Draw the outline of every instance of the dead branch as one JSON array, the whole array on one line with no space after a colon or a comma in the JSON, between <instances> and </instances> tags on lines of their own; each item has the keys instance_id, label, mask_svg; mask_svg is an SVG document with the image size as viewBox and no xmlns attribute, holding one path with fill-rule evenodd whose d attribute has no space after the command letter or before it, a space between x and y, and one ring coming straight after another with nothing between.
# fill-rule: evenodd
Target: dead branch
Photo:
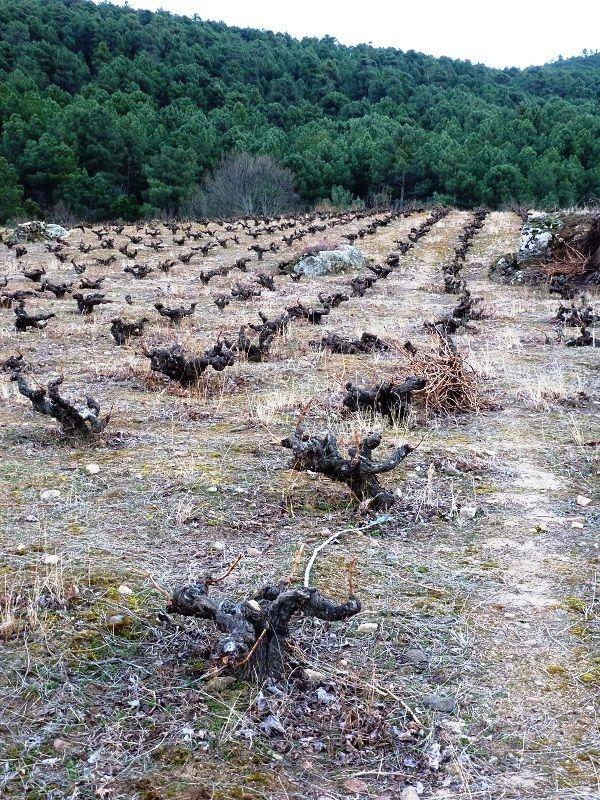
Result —
<instances>
[{"instance_id":1,"label":"dead branch","mask_svg":"<svg viewBox=\"0 0 600 800\"><path fill-rule=\"evenodd\" d=\"M410 348L405 345L404 349L410 370L417 376L422 377L426 382L424 389L419 394L419 399L423 402L426 414L453 414L483 410L487 405L482 396L477 375L466 363L449 336L436 332L437 348L424 351L418 350L409 342Z\"/></svg>"}]
</instances>

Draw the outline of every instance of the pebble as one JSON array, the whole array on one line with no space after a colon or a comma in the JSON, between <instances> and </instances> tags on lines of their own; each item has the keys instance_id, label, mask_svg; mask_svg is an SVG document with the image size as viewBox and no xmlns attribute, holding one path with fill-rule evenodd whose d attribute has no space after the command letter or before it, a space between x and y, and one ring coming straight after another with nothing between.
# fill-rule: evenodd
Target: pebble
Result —
<instances>
[{"instance_id":1,"label":"pebble","mask_svg":"<svg viewBox=\"0 0 600 800\"><path fill-rule=\"evenodd\" d=\"M411 662L415 664L425 664L428 660L428 655L424 651L417 648L408 648L403 654L406 659Z\"/></svg>"},{"instance_id":2,"label":"pebble","mask_svg":"<svg viewBox=\"0 0 600 800\"><path fill-rule=\"evenodd\" d=\"M43 490L40 494L40 501L45 502L61 498L61 491L53 489L49 489L47 490Z\"/></svg>"},{"instance_id":3,"label":"pebble","mask_svg":"<svg viewBox=\"0 0 600 800\"><path fill-rule=\"evenodd\" d=\"M133 590L128 586L124 584L121 584L118 588L118 590L117 590L119 594L125 596L129 596L133 594Z\"/></svg>"},{"instance_id":4,"label":"pebble","mask_svg":"<svg viewBox=\"0 0 600 800\"><path fill-rule=\"evenodd\" d=\"M406 786L402 791L400 798L402 800L419 800L419 795L414 787L410 786Z\"/></svg>"},{"instance_id":5,"label":"pebble","mask_svg":"<svg viewBox=\"0 0 600 800\"><path fill-rule=\"evenodd\" d=\"M99 465L94 463L90 463L85 466L85 471L90 475L97 475L100 471L100 467Z\"/></svg>"},{"instance_id":6,"label":"pebble","mask_svg":"<svg viewBox=\"0 0 600 800\"><path fill-rule=\"evenodd\" d=\"M358 625L357 630L357 634L364 634L373 633L377 631L380 626L376 623L370 623L366 622Z\"/></svg>"},{"instance_id":7,"label":"pebble","mask_svg":"<svg viewBox=\"0 0 600 800\"><path fill-rule=\"evenodd\" d=\"M44 554L41 559L43 564L48 565L54 565L58 564L59 560L58 555L52 554Z\"/></svg>"},{"instance_id":8,"label":"pebble","mask_svg":"<svg viewBox=\"0 0 600 800\"><path fill-rule=\"evenodd\" d=\"M354 794L362 794L368 792L368 786L366 782L358 778L350 778L345 781L343 785L346 790Z\"/></svg>"},{"instance_id":9,"label":"pebble","mask_svg":"<svg viewBox=\"0 0 600 800\"><path fill-rule=\"evenodd\" d=\"M235 678L232 676L218 676L213 678L207 682L206 687L211 690L218 693L225 691L235 683Z\"/></svg>"},{"instance_id":10,"label":"pebble","mask_svg":"<svg viewBox=\"0 0 600 800\"><path fill-rule=\"evenodd\" d=\"M115 614L107 617L107 625L114 630L118 630L125 627L129 625L131 621L130 618L122 614Z\"/></svg>"},{"instance_id":11,"label":"pebble","mask_svg":"<svg viewBox=\"0 0 600 800\"><path fill-rule=\"evenodd\" d=\"M462 475L461 471L454 466L450 464L445 464L441 467L441 471L450 476L455 477L459 477Z\"/></svg>"},{"instance_id":12,"label":"pebble","mask_svg":"<svg viewBox=\"0 0 600 800\"><path fill-rule=\"evenodd\" d=\"M476 506L462 506L460 510L459 515L462 519L467 519L471 520L475 518L478 510Z\"/></svg>"},{"instance_id":13,"label":"pebble","mask_svg":"<svg viewBox=\"0 0 600 800\"><path fill-rule=\"evenodd\" d=\"M56 738L53 742L53 747L55 751L59 752L63 752L69 749L69 744L65 739Z\"/></svg>"},{"instance_id":14,"label":"pebble","mask_svg":"<svg viewBox=\"0 0 600 800\"><path fill-rule=\"evenodd\" d=\"M326 676L322 672L308 668L306 668L302 671L305 677L309 684L314 685L318 685L326 681Z\"/></svg>"},{"instance_id":15,"label":"pebble","mask_svg":"<svg viewBox=\"0 0 600 800\"><path fill-rule=\"evenodd\" d=\"M221 552L221 553L225 551L225 543L222 541L217 540L217 541L212 542L210 546L212 550L217 552Z\"/></svg>"},{"instance_id":16,"label":"pebble","mask_svg":"<svg viewBox=\"0 0 600 800\"><path fill-rule=\"evenodd\" d=\"M587 497L582 495L578 495L576 499L577 506L578 505L582 507L586 507L591 503L591 499Z\"/></svg>"},{"instance_id":17,"label":"pebble","mask_svg":"<svg viewBox=\"0 0 600 800\"><path fill-rule=\"evenodd\" d=\"M262 551L257 548L253 547L249 547L246 551L247 555L251 557L258 557L262 555Z\"/></svg>"},{"instance_id":18,"label":"pebble","mask_svg":"<svg viewBox=\"0 0 600 800\"><path fill-rule=\"evenodd\" d=\"M423 704L427 707L443 713L452 713L455 709L457 704L455 699L450 697L444 697L436 695L428 695L423 700Z\"/></svg>"}]
</instances>

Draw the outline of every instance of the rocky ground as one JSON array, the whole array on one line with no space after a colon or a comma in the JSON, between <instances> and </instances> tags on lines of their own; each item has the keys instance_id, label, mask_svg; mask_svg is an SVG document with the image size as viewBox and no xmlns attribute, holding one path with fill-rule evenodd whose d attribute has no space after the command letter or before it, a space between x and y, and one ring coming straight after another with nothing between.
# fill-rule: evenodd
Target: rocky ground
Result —
<instances>
[{"instance_id":1,"label":"rocky ground","mask_svg":"<svg viewBox=\"0 0 600 800\"><path fill-rule=\"evenodd\" d=\"M423 324L455 305L456 297L442 293L442 264L449 260L470 212L452 211L416 244L387 279L331 312L321 327L296 320L263 364L239 363L219 374L208 369L196 389L186 391L151 372L142 347L174 341L202 349L263 311L273 317L292 302L345 286L347 276L304 278L298 283L276 273L277 254L266 253L259 270L275 273L276 290L246 302L233 301L220 313L212 299L238 279L248 285L260 266L201 284L199 272L246 255L250 238L138 281L122 270L130 261L117 250L133 227L116 235L113 249L100 249L94 232L75 228L68 237L77 263L87 263L86 276L106 275L107 304L90 317L74 315L74 300L34 299L29 306L57 313L45 330L16 334L12 309L0 309L0 362L19 350L40 381L63 373L66 394L93 394L113 417L100 443L76 445L60 437L53 422L33 412L7 375L0 379L0 514L1 790L7 798L51 798L321 798L596 798L599 791L598 509L599 373L597 348L565 348L551 322L559 302L542 287L502 286L487 278L491 261L517 244L522 220L511 213L491 213L474 239L462 273L473 293L483 298L484 317L455 337L489 402L487 410L453 417L425 417L418 403L409 424L395 426L342 413L343 384L409 375L403 342L432 346ZM344 623L298 622L293 629L294 644L312 672L274 685L202 679L211 666L206 649L214 634L206 623L160 617L166 603L162 593L209 571L220 572L241 552L241 563L216 591L240 599L266 583L302 571L314 547L338 530L340 536L318 556L311 582L331 597L346 598L348 563L356 559L354 582L364 610ZM287 470L290 453L279 446L311 399L304 423L313 431L329 426L346 443L373 426L385 434L381 450L406 441L417 449L383 481L399 490L395 508L377 518L358 514L346 488L315 475ZM61 264L38 242L22 258L0 245L0 270L16 287L20 271L41 265L54 277L77 278L70 263ZM392 346L387 354L341 356L310 347L327 329L351 336L370 330ZM426 216L426 212L397 220L355 243L378 262ZM116 348L108 329L116 315L151 317L144 339ZM152 309L155 301L198 303L196 313L175 330ZM166 247L159 254L140 244L137 261L153 265L190 247L171 245L171 233L158 226ZM332 245L362 224L355 220L307 238L296 249L326 236ZM113 253L117 260L105 267L96 259Z\"/></svg>"}]
</instances>

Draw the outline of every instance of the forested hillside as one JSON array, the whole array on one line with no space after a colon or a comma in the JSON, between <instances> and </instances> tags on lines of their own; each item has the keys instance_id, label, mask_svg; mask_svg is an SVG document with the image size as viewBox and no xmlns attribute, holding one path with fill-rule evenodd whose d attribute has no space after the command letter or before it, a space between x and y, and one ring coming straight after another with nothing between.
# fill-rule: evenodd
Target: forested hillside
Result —
<instances>
[{"instance_id":1,"label":"forested hillside","mask_svg":"<svg viewBox=\"0 0 600 800\"><path fill-rule=\"evenodd\" d=\"M339 46L333 38L296 40L286 35L232 28L216 23L77 0L0 0L0 218L46 211L59 203L75 214L95 218L186 213L204 175L230 150L267 155L294 172L298 192L306 204L329 197L376 199L382 193L403 200L441 199L460 205L524 202L545 206L565 206L600 195L600 55L593 54L524 70L497 70L465 62L390 49Z\"/></svg>"}]
</instances>

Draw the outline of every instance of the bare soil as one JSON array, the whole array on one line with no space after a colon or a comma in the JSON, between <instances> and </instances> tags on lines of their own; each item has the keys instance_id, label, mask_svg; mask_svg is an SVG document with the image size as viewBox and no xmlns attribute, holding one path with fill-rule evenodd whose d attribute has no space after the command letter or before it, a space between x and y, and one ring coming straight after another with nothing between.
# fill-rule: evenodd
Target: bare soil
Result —
<instances>
[{"instance_id":1,"label":"bare soil","mask_svg":"<svg viewBox=\"0 0 600 800\"><path fill-rule=\"evenodd\" d=\"M263 364L239 363L219 374L208 369L194 390L184 390L151 372L142 345L176 342L199 352L263 311L273 318L296 300L316 300L318 292L344 288L346 275L293 281L276 273L275 264L289 249L202 286L198 273L246 255L250 238L138 281L124 272L125 255L106 268L94 259L108 255L90 229L71 231L74 261L88 264L86 276L106 275L107 304L89 316L77 316L73 299L36 298L26 306L57 313L45 330L16 334L12 309L0 309L0 361L21 351L39 382L64 373L64 391L75 398L92 393L113 418L101 441L87 446L62 439L52 421L33 412L7 375L0 378L0 795L12 798L107 798L118 800L397 797L410 785L424 798L562 798L590 800L600 792L598 573L600 396L599 349L564 347L551 321L559 302L542 287L506 287L488 280L490 262L517 244L521 221L513 213L490 213L469 252L463 274L472 293L483 296L484 318L455 338L491 402L485 413L425 419L418 406L409 425L399 427L342 413L343 385L349 380L363 384L408 374L401 346L407 338L423 349L432 345L423 325L452 307L457 298L442 293L442 263L450 258L470 212L453 211L420 240L385 281L332 311L321 327L295 320ZM322 674L308 684L293 674L285 685L211 684L202 678L212 665L206 651L214 633L204 622L160 619L165 600L154 584L171 589L209 571L220 572L241 552L241 564L217 591L239 599L295 570L297 581L314 546L338 530L346 531L318 557L311 582L334 599L346 597L348 562L356 558L355 584L364 611L342 624L303 620L294 627L294 640L308 666ZM346 487L311 474L288 471L289 454L278 442L293 429L308 399L307 428L332 428L344 443L372 427L385 433L381 453L405 441L418 447L383 483L398 488L398 504L378 521L359 515ZM51 278L79 278L38 243L22 259L0 244L0 273L10 276L10 288L32 288L20 270L44 264ZM341 356L310 347L327 329L355 337L368 330L393 346L386 354ZM248 285L259 271L274 272L277 290L219 311L212 300L238 280ZM395 221L355 244L379 262L426 212ZM144 339L117 348L109 333L111 317L139 318L151 317ZM198 302L196 314L174 329L152 307L159 300L170 306ZM171 232L161 228L166 247L158 254L140 244L136 262L152 265L190 248L173 246ZM329 241L361 227L354 222L327 231ZM324 238L321 232L294 246L298 250ZM76 249L81 240L94 246L86 256ZM116 234L115 249L128 240Z\"/></svg>"}]
</instances>

